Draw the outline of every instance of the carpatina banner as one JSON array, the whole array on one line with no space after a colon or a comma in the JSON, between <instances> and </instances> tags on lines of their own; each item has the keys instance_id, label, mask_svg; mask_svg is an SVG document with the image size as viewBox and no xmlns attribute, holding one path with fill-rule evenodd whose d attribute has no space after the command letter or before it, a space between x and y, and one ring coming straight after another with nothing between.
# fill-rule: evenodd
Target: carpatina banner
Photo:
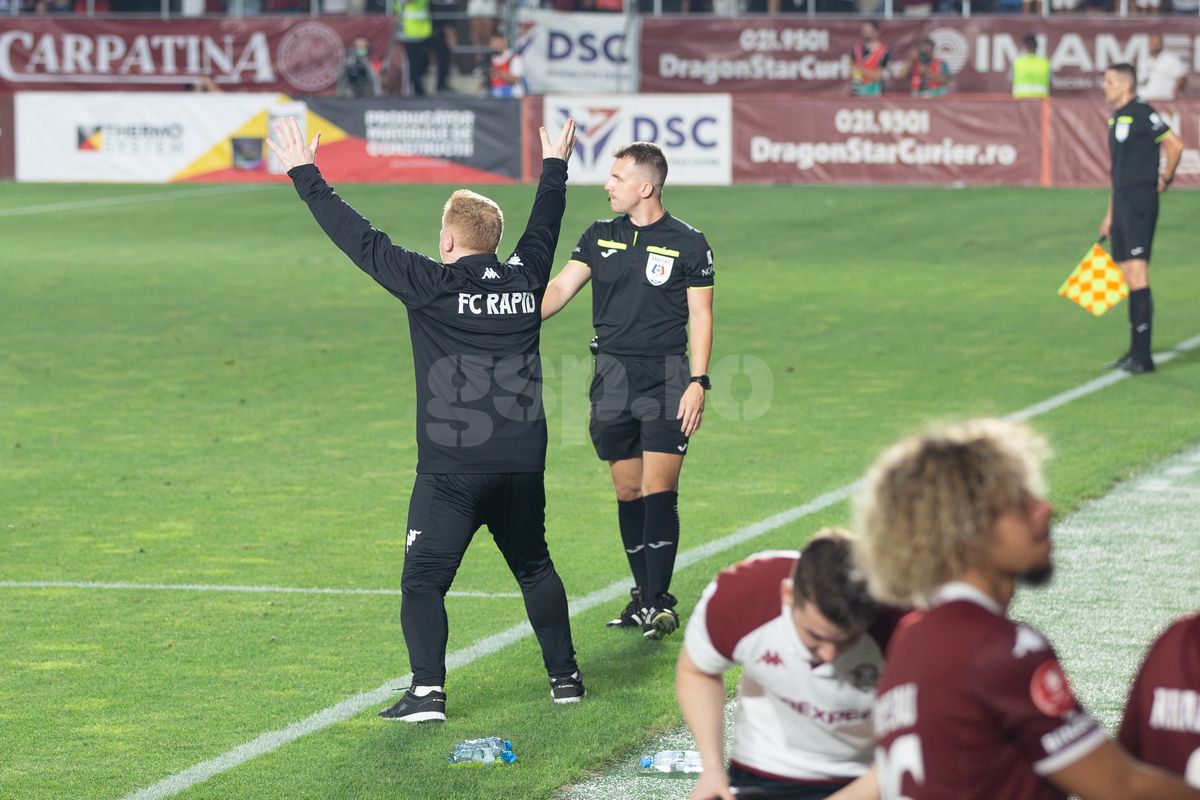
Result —
<instances>
[{"instance_id":1,"label":"carpatina banner","mask_svg":"<svg viewBox=\"0 0 1200 800\"><path fill-rule=\"evenodd\" d=\"M1149 38L1156 33L1163 35L1164 49L1180 58L1190 74L1188 93L1200 94L1200 19L1188 17L1120 19L1008 17L890 19L880 22L880 35L892 54L886 93L908 94L909 86L902 69L921 37L933 39L935 55L950 68L953 93L1009 93L1011 68L1026 34L1037 35L1052 67L1052 95L1099 93L1105 67L1123 61L1141 66L1149 56ZM797 16L697 19L645 18L640 41L641 92L817 92L848 95L853 48L860 36L862 21Z\"/></svg>"},{"instance_id":2,"label":"carpatina banner","mask_svg":"<svg viewBox=\"0 0 1200 800\"><path fill-rule=\"evenodd\" d=\"M129 20L16 17L0 22L0 92L69 90L184 91L201 78L208 77L222 90L308 94L332 93L350 41L359 36L367 36L376 55L385 53L392 35L392 21L387 16L284 19Z\"/></svg>"}]
</instances>

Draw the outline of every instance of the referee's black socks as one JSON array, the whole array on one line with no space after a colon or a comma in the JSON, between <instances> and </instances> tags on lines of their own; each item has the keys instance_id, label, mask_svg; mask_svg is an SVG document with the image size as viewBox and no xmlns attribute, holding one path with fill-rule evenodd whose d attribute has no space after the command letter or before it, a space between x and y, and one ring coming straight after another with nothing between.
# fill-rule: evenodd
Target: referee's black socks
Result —
<instances>
[{"instance_id":1,"label":"referee's black socks","mask_svg":"<svg viewBox=\"0 0 1200 800\"><path fill-rule=\"evenodd\" d=\"M1129 297L1129 312L1131 335L1130 353L1133 360L1141 364L1148 364L1151 360L1151 339L1153 304L1150 287L1131 291Z\"/></svg>"},{"instance_id":2,"label":"referee's black socks","mask_svg":"<svg viewBox=\"0 0 1200 800\"><path fill-rule=\"evenodd\" d=\"M654 605L658 596L668 591L670 584L680 536L678 509L678 493L672 491L643 496L645 510L644 535L646 562L646 581L643 605L648 607Z\"/></svg>"},{"instance_id":3,"label":"referee's black socks","mask_svg":"<svg viewBox=\"0 0 1200 800\"><path fill-rule=\"evenodd\" d=\"M647 578L644 540L645 518L645 510L642 498L629 501L618 500L618 521L623 544L638 591L645 591Z\"/></svg>"}]
</instances>

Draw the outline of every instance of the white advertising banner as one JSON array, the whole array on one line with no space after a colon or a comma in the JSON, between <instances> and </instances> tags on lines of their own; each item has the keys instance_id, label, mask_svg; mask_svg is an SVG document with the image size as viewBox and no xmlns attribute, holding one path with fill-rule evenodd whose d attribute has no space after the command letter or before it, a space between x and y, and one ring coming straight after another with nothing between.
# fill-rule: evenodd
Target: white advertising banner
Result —
<instances>
[{"instance_id":1,"label":"white advertising banner","mask_svg":"<svg viewBox=\"0 0 1200 800\"><path fill-rule=\"evenodd\" d=\"M518 42L515 49L524 57L526 78L531 93L592 93L609 92L632 93L637 91L640 17L617 14L568 13L547 10L522 10L518 17Z\"/></svg>"},{"instance_id":2,"label":"white advertising banner","mask_svg":"<svg viewBox=\"0 0 1200 800\"><path fill-rule=\"evenodd\" d=\"M547 95L544 102L544 121L548 130L559 130L567 117L574 117L578 127L576 149L571 168L571 184L604 184L611 169L613 151L633 141L651 141L663 148L669 167L668 184L729 185L732 177L732 104L729 94L666 94L662 95L597 95L587 96Z\"/></svg>"},{"instance_id":3,"label":"white advertising banner","mask_svg":"<svg viewBox=\"0 0 1200 800\"><path fill-rule=\"evenodd\" d=\"M269 109L289 98L276 94L246 93L195 94L185 93L48 93L18 93L15 97L16 179L22 181L166 182L184 179L199 171L208 171L208 161L228 165L232 157L227 152L231 134L249 125L262 126ZM262 133L258 134L255 152L246 154L247 162L262 157Z\"/></svg>"}]
</instances>

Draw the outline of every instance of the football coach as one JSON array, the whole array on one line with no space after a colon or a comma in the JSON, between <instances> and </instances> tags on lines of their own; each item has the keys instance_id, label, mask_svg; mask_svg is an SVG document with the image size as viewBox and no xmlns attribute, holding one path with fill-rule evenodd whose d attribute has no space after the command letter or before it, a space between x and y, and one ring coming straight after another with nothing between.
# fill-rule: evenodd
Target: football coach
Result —
<instances>
[{"instance_id":1,"label":"football coach","mask_svg":"<svg viewBox=\"0 0 1200 800\"><path fill-rule=\"evenodd\" d=\"M409 507L400 620L413 674L412 684L400 700L379 714L386 719L414 722L445 720L447 626L444 597L475 531L485 523L521 588L528 617L540 645L554 703L578 702L585 692L573 649L565 590L551 560L545 537L544 471L547 440L539 346L542 297L546 289L565 208L567 165L575 140L575 121L568 120L554 143L542 128L543 169L528 223L512 255L502 264L496 255L503 230L503 213L492 200L464 189L453 193L443 209L438 261L394 244L331 189L314 164L320 133L306 146L296 120L290 118L276 126L277 142L268 142L322 229L350 260L407 307L416 379L418 464Z\"/></svg>"}]
</instances>

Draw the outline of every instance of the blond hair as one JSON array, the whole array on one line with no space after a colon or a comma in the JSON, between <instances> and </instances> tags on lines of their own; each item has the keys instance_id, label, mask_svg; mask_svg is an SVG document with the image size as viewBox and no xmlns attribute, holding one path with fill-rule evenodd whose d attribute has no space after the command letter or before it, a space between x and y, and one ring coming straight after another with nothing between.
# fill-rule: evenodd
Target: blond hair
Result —
<instances>
[{"instance_id":1,"label":"blond hair","mask_svg":"<svg viewBox=\"0 0 1200 800\"><path fill-rule=\"evenodd\" d=\"M482 253L487 252L496 253L503 233L504 220L502 211L494 201L473 191L462 189L454 192L446 202L443 214L443 226L451 230L464 248Z\"/></svg>"},{"instance_id":2,"label":"blond hair","mask_svg":"<svg viewBox=\"0 0 1200 800\"><path fill-rule=\"evenodd\" d=\"M923 435L906 439L885 450L870 469L855 502L856 529L862 537L858 561L866 572L873 594L886 601L905 604L922 602L939 585L957 577L979 557L1000 516L1020 509L1030 495L1044 494L1041 462L1049 453L1045 439L1026 426L997 419L980 419L935 428Z\"/></svg>"}]
</instances>

